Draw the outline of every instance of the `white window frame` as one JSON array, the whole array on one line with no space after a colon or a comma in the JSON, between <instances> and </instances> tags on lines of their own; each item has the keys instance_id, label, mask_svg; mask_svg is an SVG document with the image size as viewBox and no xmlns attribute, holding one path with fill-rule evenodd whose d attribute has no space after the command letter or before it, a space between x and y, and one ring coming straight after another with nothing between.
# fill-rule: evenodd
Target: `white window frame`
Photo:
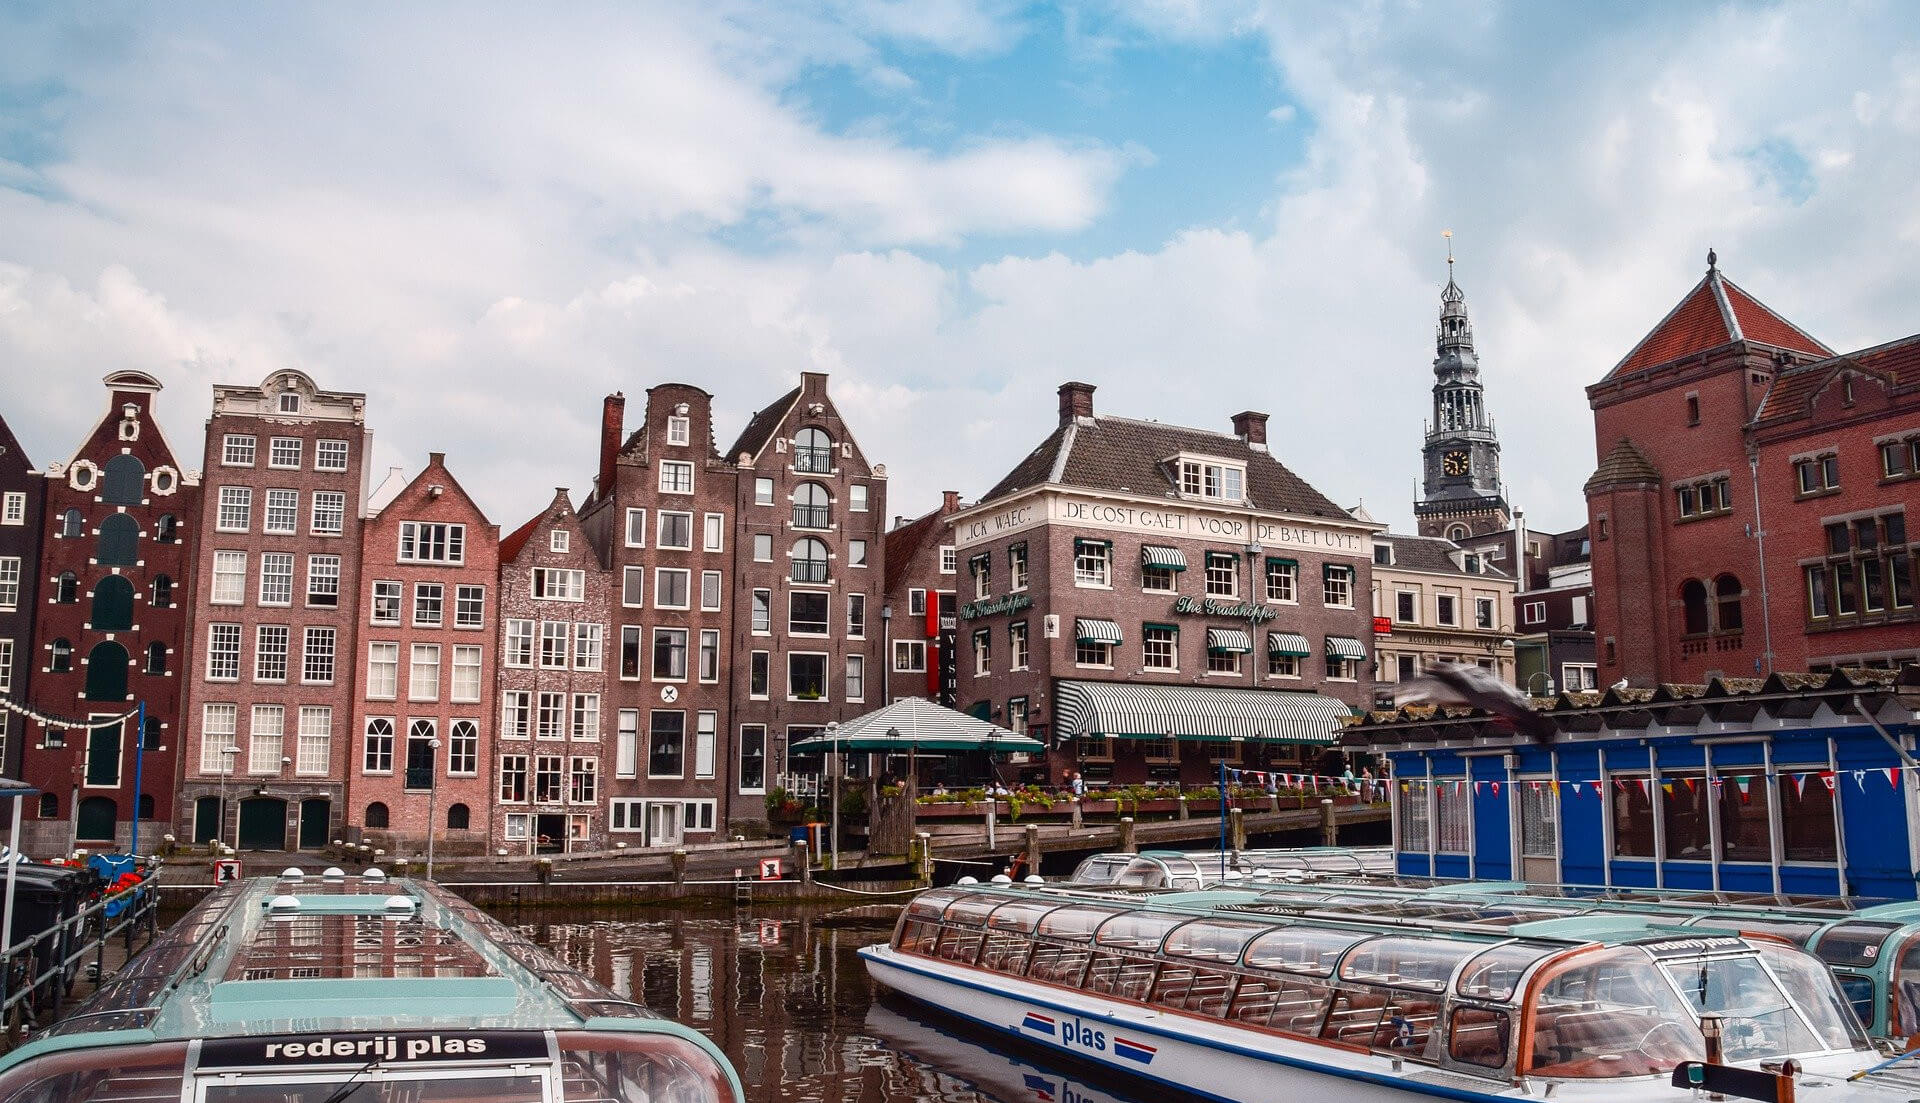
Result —
<instances>
[{"instance_id":1,"label":"white window frame","mask_svg":"<svg viewBox=\"0 0 1920 1103\"><path fill-rule=\"evenodd\" d=\"M397 560L403 563L423 563L461 566L465 564L466 526L460 523L417 521L403 521L400 526ZM431 533L441 538L434 542L446 551L443 557L422 557L420 553L425 543L421 538Z\"/></svg>"},{"instance_id":2,"label":"white window frame","mask_svg":"<svg viewBox=\"0 0 1920 1103\"><path fill-rule=\"evenodd\" d=\"M271 437L269 444L269 456L268 467L273 469L300 470L304 459L304 443L300 437ZM290 454L290 459L282 460L283 445Z\"/></svg>"},{"instance_id":3,"label":"white window frame","mask_svg":"<svg viewBox=\"0 0 1920 1103\"><path fill-rule=\"evenodd\" d=\"M692 550L694 537L693 512L684 511L656 510L655 547L662 550ZM666 529L669 518L684 518L686 525L686 538L684 543L668 543Z\"/></svg>"},{"instance_id":4,"label":"white window frame","mask_svg":"<svg viewBox=\"0 0 1920 1103\"><path fill-rule=\"evenodd\" d=\"M660 464L658 483L658 492L690 495L694 493L694 465L687 461L662 460Z\"/></svg>"},{"instance_id":5,"label":"white window frame","mask_svg":"<svg viewBox=\"0 0 1920 1103\"><path fill-rule=\"evenodd\" d=\"M246 533L251 528L252 487L223 486L218 488L218 502L216 518L216 531Z\"/></svg>"},{"instance_id":6,"label":"white window frame","mask_svg":"<svg viewBox=\"0 0 1920 1103\"><path fill-rule=\"evenodd\" d=\"M298 489L270 488L265 491L262 532L268 534L297 535L300 517L299 494ZM281 516L276 524L276 512Z\"/></svg>"},{"instance_id":7,"label":"white window frame","mask_svg":"<svg viewBox=\"0 0 1920 1103\"><path fill-rule=\"evenodd\" d=\"M549 532L549 552L557 554L564 554L570 552L570 532L564 529L554 529Z\"/></svg>"},{"instance_id":8,"label":"white window frame","mask_svg":"<svg viewBox=\"0 0 1920 1103\"><path fill-rule=\"evenodd\" d=\"M719 611L722 606L724 587L722 572L717 570L702 570L701 575L700 607L702 611Z\"/></svg>"},{"instance_id":9,"label":"white window frame","mask_svg":"<svg viewBox=\"0 0 1920 1103\"><path fill-rule=\"evenodd\" d=\"M1544 623L1546 619L1546 601L1532 601L1524 603L1522 611L1524 623L1531 625Z\"/></svg>"},{"instance_id":10,"label":"white window frame","mask_svg":"<svg viewBox=\"0 0 1920 1103\"><path fill-rule=\"evenodd\" d=\"M311 494L310 513L310 534L320 536L341 535L344 530L346 499L344 492L330 491L315 491Z\"/></svg>"},{"instance_id":11,"label":"white window frame","mask_svg":"<svg viewBox=\"0 0 1920 1103\"><path fill-rule=\"evenodd\" d=\"M479 644L453 644L452 651L451 678L449 688L449 701L455 703L478 703L482 698L483 649ZM470 688L463 689L463 680L470 680Z\"/></svg>"},{"instance_id":12,"label":"white window frame","mask_svg":"<svg viewBox=\"0 0 1920 1103\"><path fill-rule=\"evenodd\" d=\"M278 552L261 553L257 602L261 607L288 607L292 605L295 557L292 553ZM283 566L284 570L275 569Z\"/></svg>"},{"instance_id":13,"label":"white window frame","mask_svg":"<svg viewBox=\"0 0 1920 1103\"><path fill-rule=\"evenodd\" d=\"M628 508L625 512L625 523L626 527L624 539L625 547L642 548L647 547L647 510L643 508Z\"/></svg>"},{"instance_id":14,"label":"white window frame","mask_svg":"<svg viewBox=\"0 0 1920 1103\"><path fill-rule=\"evenodd\" d=\"M314 453L314 470L326 472L346 472L349 468L350 444L347 440L329 439L318 439ZM337 455L338 463L326 462L328 458Z\"/></svg>"},{"instance_id":15,"label":"white window frame","mask_svg":"<svg viewBox=\"0 0 1920 1103\"><path fill-rule=\"evenodd\" d=\"M957 574L957 551L954 545L941 545L939 549L939 574Z\"/></svg>"},{"instance_id":16,"label":"white window frame","mask_svg":"<svg viewBox=\"0 0 1920 1103\"><path fill-rule=\"evenodd\" d=\"M656 567L653 580L654 608L662 610L685 611L690 609L693 598L691 572L689 568ZM677 604L662 602L663 591L662 579L671 574L679 577L685 600Z\"/></svg>"},{"instance_id":17,"label":"white window frame","mask_svg":"<svg viewBox=\"0 0 1920 1103\"><path fill-rule=\"evenodd\" d=\"M793 650L785 653L788 660L788 674L784 691L786 700L795 702L804 701L809 704L830 702L834 699L831 693L832 677L830 653L821 651L803 651ZM803 698L796 695L793 689L793 660L800 657L819 658L821 663L821 695L817 698Z\"/></svg>"},{"instance_id":18,"label":"white window frame","mask_svg":"<svg viewBox=\"0 0 1920 1103\"><path fill-rule=\"evenodd\" d=\"M690 418L686 416L672 415L667 418L667 444L671 446L687 446L690 441Z\"/></svg>"},{"instance_id":19,"label":"white window frame","mask_svg":"<svg viewBox=\"0 0 1920 1103\"><path fill-rule=\"evenodd\" d=\"M409 654L408 700L415 702L429 702L439 700L439 686L441 666L441 648L439 644L419 643L412 643ZM431 675L425 694L421 692L421 670L430 667ZM423 663L423 656L429 661Z\"/></svg>"},{"instance_id":20,"label":"white window frame","mask_svg":"<svg viewBox=\"0 0 1920 1103\"><path fill-rule=\"evenodd\" d=\"M708 512L703 515L703 547L706 552L715 553L725 551L725 514Z\"/></svg>"},{"instance_id":21,"label":"white window frame","mask_svg":"<svg viewBox=\"0 0 1920 1103\"><path fill-rule=\"evenodd\" d=\"M396 700L398 691L398 667L401 647L397 641L369 641L367 660L367 687L363 696L370 700Z\"/></svg>"},{"instance_id":22,"label":"white window frame","mask_svg":"<svg viewBox=\"0 0 1920 1103\"><path fill-rule=\"evenodd\" d=\"M775 504L775 487L773 479L765 477L756 477L754 485L754 505L770 506Z\"/></svg>"},{"instance_id":23,"label":"white window frame","mask_svg":"<svg viewBox=\"0 0 1920 1103\"><path fill-rule=\"evenodd\" d=\"M604 657L604 625L596 622L576 622L573 627L573 669L580 671L598 672L603 669Z\"/></svg>"},{"instance_id":24,"label":"white window frame","mask_svg":"<svg viewBox=\"0 0 1920 1103\"><path fill-rule=\"evenodd\" d=\"M257 449L257 437L249 434L225 434L223 438L221 458L221 466L236 467L252 467L256 465Z\"/></svg>"},{"instance_id":25,"label":"white window frame","mask_svg":"<svg viewBox=\"0 0 1920 1103\"><path fill-rule=\"evenodd\" d=\"M213 554L212 584L209 596L209 605L244 605L247 588L247 556L244 551L216 550Z\"/></svg>"}]
</instances>

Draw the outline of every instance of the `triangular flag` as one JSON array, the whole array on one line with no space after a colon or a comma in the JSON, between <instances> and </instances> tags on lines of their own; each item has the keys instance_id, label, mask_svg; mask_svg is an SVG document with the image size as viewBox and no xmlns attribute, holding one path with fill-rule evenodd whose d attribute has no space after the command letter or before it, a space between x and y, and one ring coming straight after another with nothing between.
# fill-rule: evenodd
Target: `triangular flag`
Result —
<instances>
[{"instance_id":1,"label":"triangular flag","mask_svg":"<svg viewBox=\"0 0 1920 1103\"><path fill-rule=\"evenodd\" d=\"M1501 783L1498 781L1491 782L1493 796L1494 794L1496 796L1500 795L1501 789Z\"/></svg>"},{"instance_id":2,"label":"triangular flag","mask_svg":"<svg viewBox=\"0 0 1920 1103\"><path fill-rule=\"evenodd\" d=\"M1696 788L1697 783L1697 779L1691 777L1687 777L1683 779L1689 790L1691 791ZM1668 791L1672 791L1670 787Z\"/></svg>"},{"instance_id":3,"label":"triangular flag","mask_svg":"<svg viewBox=\"0 0 1920 1103\"><path fill-rule=\"evenodd\" d=\"M1674 783L1670 781L1661 782L1661 788L1667 795L1672 795L1675 790Z\"/></svg>"},{"instance_id":4,"label":"triangular flag","mask_svg":"<svg viewBox=\"0 0 1920 1103\"><path fill-rule=\"evenodd\" d=\"M1852 772L1853 778L1856 782L1857 787L1864 793L1864 784L1865 770L1857 769Z\"/></svg>"},{"instance_id":5,"label":"triangular flag","mask_svg":"<svg viewBox=\"0 0 1920 1103\"><path fill-rule=\"evenodd\" d=\"M1557 779L1549 783L1554 793L1558 796L1560 783Z\"/></svg>"},{"instance_id":6,"label":"triangular flag","mask_svg":"<svg viewBox=\"0 0 1920 1103\"><path fill-rule=\"evenodd\" d=\"M1820 777L1828 792L1833 792L1836 784L1836 776L1831 772L1821 772Z\"/></svg>"},{"instance_id":7,"label":"triangular flag","mask_svg":"<svg viewBox=\"0 0 1920 1103\"><path fill-rule=\"evenodd\" d=\"M1650 797L1650 779L1643 777L1636 779L1641 790L1643 796Z\"/></svg>"},{"instance_id":8,"label":"triangular flag","mask_svg":"<svg viewBox=\"0 0 1920 1103\"><path fill-rule=\"evenodd\" d=\"M1616 788L1622 791L1626 790L1626 784L1624 780L1617 778L1613 780Z\"/></svg>"},{"instance_id":9,"label":"triangular flag","mask_svg":"<svg viewBox=\"0 0 1920 1103\"><path fill-rule=\"evenodd\" d=\"M1807 775L1804 773L1797 773L1792 775L1795 787L1796 797L1801 797L1804 793L1804 788Z\"/></svg>"},{"instance_id":10,"label":"triangular flag","mask_svg":"<svg viewBox=\"0 0 1920 1103\"><path fill-rule=\"evenodd\" d=\"M1885 772L1888 778L1890 787L1895 788L1899 787L1899 768L1887 768Z\"/></svg>"}]
</instances>

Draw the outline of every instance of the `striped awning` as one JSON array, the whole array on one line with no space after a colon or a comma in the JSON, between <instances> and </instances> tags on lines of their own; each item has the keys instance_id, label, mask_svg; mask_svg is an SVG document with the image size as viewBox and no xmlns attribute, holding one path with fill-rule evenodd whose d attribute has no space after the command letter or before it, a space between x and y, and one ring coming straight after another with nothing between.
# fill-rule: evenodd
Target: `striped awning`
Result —
<instances>
[{"instance_id":1,"label":"striped awning","mask_svg":"<svg viewBox=\"0 0 1920 1103\"><path fill-rule=\"evenodd\" d=\"M1091 618L1076 618L1075 625L1076 642L1119 645L1124 638L1119 627L1115 622Z\"/></svg>"},{"instance_id":2,"label":"striped awning","mask_svg":"<svg viewBox=\"0 0 1920 1103\"><path fill-rule=\"evenodd\" d=\"M1240 629L1222 628L1208 628L1207 633L1207 650L1211 653L1230 653L1243 654L1252 651L1252 644L1249 632Z\"/></svg>"},{"instance_id":3,"label":"striped awning","mask_svg":"<svg viewBox=\"0 0 1920 1103\"><path fill-rule=\"evenodd\" d=\"M1161 546L1146 545L1142 546L1142 561L1144 567L1181 571L1187 568L1184 552L1177 548Z\"/></svg>"},{"instance_id":4,"label":"striped awning","mask_svg":"<svg viewBox=\"0 0 1920 1103\"><path fill-rule=\"evenodd\" d=\"M1365 648L1357 639L1328 635L1325 641L1325 654L1330 657L1355 660L1365 660L1367 656Z\"/></svg>"},{"instance_id":5,"label":"striped awning","mask_svg":"<svg viewBox=\"0 0 1920 1103\"><path fill-rule=\"evenodd\" d=\"M1319 745L1332 744L1352 710L1344 703L1318 694L1256 689L1061 680L1056 686L1055 737L1108 737L1141 739L1246 740Z\"/></svg>"},{"instance_id":6,"label":"striped awning","mask_svg":"<svg viewBox=\"0 0 1920 1103\"><path fill-rule=\"evenodd\" d=\"M1268 634L1269 654L1276 655L1305 657L1312 653L1305 636L1301 634L1277 631L1273 631Z\"/></svg>"}]
</instances>

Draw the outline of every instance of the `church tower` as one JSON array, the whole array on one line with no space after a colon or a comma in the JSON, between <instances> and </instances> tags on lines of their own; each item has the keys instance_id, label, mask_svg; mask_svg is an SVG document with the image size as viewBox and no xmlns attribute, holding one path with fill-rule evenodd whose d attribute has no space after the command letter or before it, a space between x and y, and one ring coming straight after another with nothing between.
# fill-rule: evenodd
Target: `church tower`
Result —
<instances>
[{"instance_id":1,"label":"church tower","mask_svg":"<svg viewBox=\"0 0 1920 1103\"><path fill-rule=\"evenodd\" d=\"M1422 493L1414 508L1420 535L1457 539L1510 529L1512 518L1500 478L1498 440L1486 407L1464 294L1453 279L1453 258L1449 244L1448 265L1449 279L1442 293L1433 384L1433 412L1424 437Z\"/></svg>"}]
</instances>

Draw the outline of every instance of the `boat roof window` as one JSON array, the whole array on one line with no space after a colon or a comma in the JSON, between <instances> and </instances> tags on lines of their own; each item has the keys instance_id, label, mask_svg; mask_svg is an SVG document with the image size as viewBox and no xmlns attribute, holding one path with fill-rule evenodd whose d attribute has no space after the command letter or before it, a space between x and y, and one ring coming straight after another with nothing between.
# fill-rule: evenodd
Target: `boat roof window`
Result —
<instances>
[{"instance_id":1,"label":"boat roof window","mask_svg":"<svg viewBox=\"0 0 1920 1103\"><path fill-rule=\"evenodd\" d=\"M1236 962L1246 944L1259 934L1272 928L1266 924L1225 920L1203 919L1184 924L1168 934L1162 952L1171 955L1206 959L1222 962Z\"/></svg>"},{"instance_id":2,"label":"boat roof window","mask_svg":"<svg viewBox=\"0 0 1920 1103\"><path fill-rule=\"evenodd\" d=\"M1454 990L1462 996L1502 1001L1511 999L1526 971L1544 958L1566 950L1564 946L1516 941L1497 945L1478 954L1461 971Z\"/></svg>"},{"instance_id":3,"label":"boat roof window","mask_svg":"<svg viewBox=\"0 0 1920 1103\"><path fill-rule=\"evenodd\" d=\"M1090 941L1094 931L1102 923L1113 916L1124 913L1124 909L1089 905L1070 905L1051 912L1042 919L1038 927L1038 934L1075 941Z\"/></svg>"},{"instance_id":4,"label":"boat roof window","mask_svg":"<svg viewBox=\"0 0 1920 1103\"><path fill-rule=\"evenodd\" d=\"M1331 975L1339 956L1349 947L1369 937L1367 932L1295 925L1279 928L1257 938L1246 950L1245 964L1252 967L1267 968L1322 977Z\"/></svg>"},{"instance_id":5,"label":"boat roof window","mask_svg":"<svg viewBox=\"0 0 1920 1103\"><path fill-rule=\"evenodd\" d=\"M1008 901L1006 897L988 894L977 894L956 899L945 910L944 918L946 922L973 927L984 926L989 915L997 908Z\"/></svg>"},{"instance_id":6,"label":"boat roof window","mask_svg":"<svg viewBox=\"0 0 1920 1103\"><path fill-rule=\"evenodd\" d=\"M1661 961L1661 967L1688 1001L1695 1016L1718 1016L1722 1021L1722 1052L1727 1061L1749 1061L1833 1049L1811 1030L1756 953ZM1819 986L1809 989L1808 997L1819 996ZM1822 1006L1815 997L1813 1006Z\"/></svg>"},{"instance_id":7,"label":"boat roof window","mask_svg":"<svg viewBox=\"0 0 1920 1103\"><path fill-rule=\"evenodd\" d=\"M1459 965L1482 950L1484 944L1431 938L1383 937L1365 942L1351 950L1340 963L1340 978L1432 991L1444 991Z\"/></svg>"},{"instance_id":8,"label":"boat roof window","mask_svg":"<svg viewBox=\"0 0 1920 1103\"><path fill-rule=\"evenodd\" d=\"M1885 942L1902 925L1885 922L1846 922L1832 926L1820 935L1812 951L1829 965L1870 967L1876 963Z\"/></svg>"},{"instance_id":9,"label":"boat roof window","mask_svg":"<svg viewBox=\"0 0 1920 1103\"><path fill-rule=\"evenodd\" d=\"M1132 912L1114 916L1098 928L1097 940L1100 945L1153 951L1158 949L1167 933L1187 920L1188 916L1151 912Z\"/></svg>"},{"instance_id":10,"label":"boat roof window","mask_svg":"<svg viewBox=\"0 0 1920 1103\"><path fill-rule=\"evenodd\" d=\"M492 976L498 974L460 933L412 919L394 922L378 915L314 914L260 924L249 943L233 955L224 980L253 980L413 976L460 977Z\"/></svg>"},{"instance_id":11,"label":"boat roof window","mask_svg":"<svg viewBox=\"0 0 1920 1103\"><path fill-rule=\"evenodd\" d=\"M1041 917L1061 906L1057 901L1023 901L1010 902L995 910L989 919L988 925L993 929L1029 933L1034 931Z\"/></svg>"},{"instance_id":12,"label":"boat roof window","mask_svg":"<svg viewBox=\"0 0 1920 1103\"><path fill-rule=\"evenodd\" d=\"M922 893L909 903L907 913L910 918L936 920L941 917L947 905L964 894L962 890L944 889Z\"/></svg>"}]
</instances>

